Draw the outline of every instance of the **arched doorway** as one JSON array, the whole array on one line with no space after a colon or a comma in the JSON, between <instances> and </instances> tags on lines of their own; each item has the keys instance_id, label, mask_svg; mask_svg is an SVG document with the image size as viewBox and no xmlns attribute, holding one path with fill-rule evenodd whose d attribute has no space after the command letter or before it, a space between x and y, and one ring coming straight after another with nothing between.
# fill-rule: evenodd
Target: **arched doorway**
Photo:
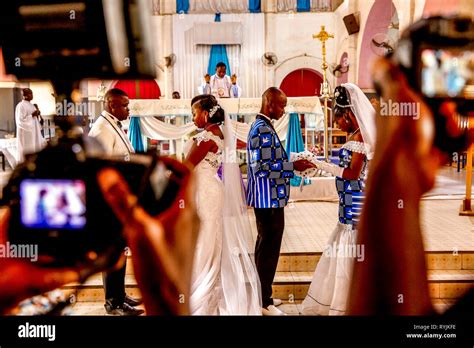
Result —
<instances>
[{"instance_id":1,"label":"arched doorway","mask_svg":"<svg viewBox=\"0 0 474 348\"><path fill-rule=\"evenodd\" d=\"M126 92L130 99L159 99L161 95L161 91L158 84L155 80L119 80L113 84L112 87L120 89Z\"/></svg>"},{"instance_id":2,"label":"arched doorway","mask_svg":"<svg viewBox=\"0 0 474 348\"><path fill-rule=\"evenodd\" d=\"M285 93L289 97L316 96L320 96L320 90L323 79L320 73L311 69L304 68L295 70L290 73L285 77L281 83L280 87Z\"/></svg>"},{"instance_id":3,"label":"arched doorway","mask_svg":"<svg viewBox=\"0 0 474 348\"><path fill-rule=\"evenodd\" d=\"M293 71L284 77L279 89L283 90L288 97L312 97L320 95L321 84L323 83L323 78L321 74L314 70L306 68L302 68ZM308 138L311 138L310 144L315 144L318 140L313 131L310 137L307 133L307 128L309 127L314 128L312 123L315 123L315 118L312 116L308 118L304 117L301 113L298 117L301 129L295 133L299 133L305 147L306 149L308 142ZM300 133L303 129L303 134Z\"/></svg>"}]
</instances>

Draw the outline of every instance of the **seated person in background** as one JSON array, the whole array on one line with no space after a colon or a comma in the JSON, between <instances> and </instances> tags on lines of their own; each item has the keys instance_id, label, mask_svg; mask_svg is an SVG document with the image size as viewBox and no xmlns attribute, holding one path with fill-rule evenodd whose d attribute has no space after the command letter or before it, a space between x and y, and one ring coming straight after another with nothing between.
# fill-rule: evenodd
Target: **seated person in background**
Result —
<instances>
[{"instance_id":1,"label":"seated person in background","mask_svg":"<svg viewBox=\"0 0 474 348\"><path fill-rule=\"evenodd\" d=\"M124 179L115 170L105 169L99 173L98 180L105 197L117 216L122 221L124 234L133 254L141 256L133 258L136 279L140 289L148 315L189 315L189 299L191 276L194 251L200 224L196 212L194 196L194 177L189 169L184 165L168 158L161 158L175 172L181 173L180 189L173 204L165 211L157 217L150 217L137 203L137 198L131 194ZM62 286L67 283L83 281L86 273L91 274L90 270L65 268L57 269L43 268L31 262L19 259L0 258L0 314L6 314L21 300ZM6 234L9 215L9 209L5 208L0 215L0 243L5 244L7 239Z\"/></svg>"},{"instance_id":2,"label":"seated person in background","mask_svg":"<svg viewBox=\"0 0 474 348\"><path fill-rule=\"evenodd\" d=\"M237 83L237 77L234 73L230 78L226 73L226 66L224 62L219 62L216 66L216 74L211 76L208 74L204 75L205 82L198 88L199 94L211 94L218 98L240 98L242 93L240 86Z\"/></svg>"},{"instance_id":3,"label":"seated person in background","mask_svg":"<svg viewBox=\"0 0 474 348\"><path fill-rule=\"evenodd\" d=\"M357 244L365 246L365 261L355 263L348 311L348 315L429 315L435 313L430 297L427 279L427 274L420 222L420 211L419 206L422 195L433 187L437 170L446 161L448 156L440 151L433 143L435 130L434 115L421 96L409 86L406 76L392 63L384 58L376 62L373 72L374 84L380 86L382 99L394 102L414 102L420 105L419 120L412 117L383 117L378 113L376 117L377 135L374 158L371 162L367 184L366 199L359 225ZM472 290L444 314L472 313L474 309L474 291ZM457 106L451 101L434 111L451 122ZM471 128L468 138L471 144L474 139Z\"/></svg>"},{"instance_id":4,"label":"seated person in background","mask_svg":"<svg viewBox=\"0 0 474 348\"><path fill-rule=\"evenodd\" d=\"M172 94L172 99L181 99L180 93L178 91L174 91Z\"/></svg>"}]
</instances>

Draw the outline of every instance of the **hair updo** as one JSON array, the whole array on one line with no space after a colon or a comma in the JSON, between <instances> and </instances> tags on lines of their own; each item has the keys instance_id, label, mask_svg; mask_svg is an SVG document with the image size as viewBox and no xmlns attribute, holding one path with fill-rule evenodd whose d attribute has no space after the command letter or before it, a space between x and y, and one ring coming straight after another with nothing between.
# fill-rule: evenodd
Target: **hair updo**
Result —
<instances>
[{"instance_id":1,"label":"hair updo","mask_svg":"<svg viewBox=\"0 0 474 348\"><path fill-rule=\"evenodd\" d=\"M351 110L349 106L351 102L349 94L347 90L344 86L339 86L335 88L334 95L334 114L336 117L340 117L344 114L346 110Z\"/></svg>"},{"instance_id":2,"label":"hair updo","mask_svg":"<svg viewBox=\"0 0 474 348\"><path fill-rule=\"evenodd\" d=\"M212 95L200 95L193 98L190 105L196 105L201 108L202 111L207 111L209 114L208 123L220 123L224 122L225 116L224 110L218 103L216 98Z\"/></svg>"}]
</instances>

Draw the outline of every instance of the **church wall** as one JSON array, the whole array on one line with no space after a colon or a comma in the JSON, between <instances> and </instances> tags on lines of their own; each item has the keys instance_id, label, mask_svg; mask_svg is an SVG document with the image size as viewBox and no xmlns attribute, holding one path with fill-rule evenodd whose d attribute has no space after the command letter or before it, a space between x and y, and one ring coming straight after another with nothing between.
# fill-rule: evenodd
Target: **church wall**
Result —
<instances>
[{"instance_id":1,"label":"church wall","mask_svg":"<svg viewBox=\"0 0 474 348\"><path fill-rule=\"evenodd\" d=\"M278 64L273 67L262 67L263 72L260 76L264 79L262 87L278 86L285 76L292 71L303 68L310 68L322 73L321 64L321 44L311 36L319 32L321 25L325 25L328 32L335 35L334 39L327 40L327 61L329 65L340 63L342 54L347 53L350 66L349 71L345 77L349 82L362 83L361 88L371 89L370 76L370 63L359 61L361 57L362 42L366 28L369 14L375 2L385 0L358 0L344 1L335 12L323 13L275 13L276 0L263 1L265 40L264 48L261 53L268 52L274 52L278 58ZM174 71L177 67L164 69L164 57L173 53L173 40L178 40L173 35L173 22L171 14L175 14L176 9L175 0L160 0L160 7L161 15L153 17L153 30L155 34L157 77L157 81L163 93L163 99L171 96L172 91L180 88L174 80L175 75ZM420 18L426 10L430 11L439 6L439 0L393 0L392 2L398 14L400 33L414 21ZM360 28L358 33L349 35L343 21L343 17L353 12L358 19ZM328 70L328 80L332 89L339 82ZM446 0L450 3L466 3L462 0ZM178 56L178 61L185 58ZM222 15L225 22L226 15ZM94 94L96 89L94 85Z\"/></svg>"},{"instance_id":2,"label":"church wall","mask_svg":"<svg viewBox=\"0 0 474 348\"><path fill-rule=\"evenodd\" d=\"M330 34L334 34L334 13L324 13L317 15L306 13L302 14L267 14L267 24L266 28L267 36L271 39L267 41L266 49L275 53L278 58L278 65L270 72L270 77L267 81L267 87L271 85L279 86L285 76L292 71L302 68L310 68L322 73L321 65L322 59L321 43L318 39L313 39L312 35L319 33L322 24L326 26L325 30ZM335 63L335 39L330 39L326 42L327 60L328 64ZM328 79L332 80L332 75L328 72Z\"/></svg>"}]
</instances>

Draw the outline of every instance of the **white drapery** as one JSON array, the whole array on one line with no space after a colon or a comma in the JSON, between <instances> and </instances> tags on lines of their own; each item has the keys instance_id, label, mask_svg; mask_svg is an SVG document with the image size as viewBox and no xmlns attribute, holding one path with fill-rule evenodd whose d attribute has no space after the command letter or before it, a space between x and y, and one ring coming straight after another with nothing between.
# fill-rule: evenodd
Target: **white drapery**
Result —
<instances>
[{"instance_id":1,"label":"white drapery","mask_svg":"<svg viewBox=\"0 0 474 348\"><path fill-rule=\"evenodd\" d=\"M175 115L188 116L192 114L191 109L191 99L167 99L157 100L131 99L129 105L130 111L130 115L135 116L166 116ZM255 115L260 111L261 103L261 98L225 98L219 99L219 103L228 114L235 115ZM320 101L318 97L291 97L287 99L287 105L285 109L287 113L313 114L317 117L323 117L323 112Z\"/></svg>"},{"instance_id":2,"label":"white drapery","mask_svg":"<svg viewBox=\"0 0 474 348\"><path fill-rule=\"evenodd\" d=\"M140 126L142 135L153 139L162 140L176 140L184 138L190 133L196 130L197 128L194 123L190 123L182 125L177 125L169 124L152 117L140 117ZM250 128L249 124L231 120L232 128L237 139L244 142L247 142L247 138ZM281 141L287 140L286 139L288 129L289 117L290 116L286 115L274 123L274 125Z\"/></svg>"},{"instance_id":3,"label":"white drapery","mask_svg":"<svg viewBox=\"0 0 474 348\"><path fill-rule=\"evenodd\" d=\"M291 11L296 12L297 8L297 0L277 0L277 11L280 12L287 12Z\"/></svg>"},{"instance_id":4,"label":"white drapery","mask_svg":"<svg viewBox=\"0 0 474 348\"><path fill-rule=\"evenodd\" d=\"M142 135L153 139L160 140L170 140L181 139L198 128L193 123L189 123L184 125L175 125L163 122L153 117L140 117L140 126Z\"/></svg>"},{"instance_id":5,"label":"white drapery","mask_svg":"<svg viewBox=\"0 0 474 348\"><path fill-rule=\"evenodd\" d=\"M221 22L241 22L242 34L242 45L230 45L226 46L231 72L237 74L239 84L242 89L242 97L260 97L265 87L265 68L261 62L261 57L265 50L264 14L221 14ZM179 14L173 16L173 50L177 57L173 70L174 78L174 89L180 92L183 98L191 98L198 94L197 88L203 81L203 76L207 73L211 45L197 45L194 41L194 25L198 23L214 22L214 15L206 15L188 14L184 16ZM246 0L246 7L249 7Z\"/></svg>"},{"instance_id":6,"label":"white drapery","mask_svg":"<svg viewBox=\"0 0 474 348\"><path fill-rule=\"evenodd\" d=\"M277 11L280 12L290 12L288 11L296 12L297 10L297 0L277 0ZM313 11L330 11L331 9L331 0L311 0L310 3L310 10Z\"/></svg>"},{"instance_id":7,"label":"white drapery","mask_svg":"<svg viewBox=\"0 0 474 348\"><path fill-rule=\"evenodd\" d=\"M248 12L248 7L249 5L248 0L231 0L233 1L225 0L189 0L189 9L188 13L218 13L241 12Z\"/></svg>"},{"instance_id":8,"label":"white drapery","mask_svg":"<svg viewBox=\"0 0 474 348\"><path fill-rule=\"evenodd\" d=\"M176 99L148 100L132 99L129 104L130 114L141 118L140 126L142 135L153 139L162 140L171 140L172 148L176 149L176 153L181 154L183 146L183 140L190 133L196 130L196 126L192 123L172 125L161 121L154 116L175 116L179 118L183 116L191 116L191 99ZM286 109L286 113L294 113L310 115L314 120L314 124L324 125L324 121L323 111L318 97L300 97L296 98L288 98ZM261 98L229 98L227 99L220 99L219 103L228 114L235 115L255 115L259 112L261 105ZM250 126L248 123L239 122L232 120L232 127L237 139L246 142ZM274 123L274 127L282 141L286 140L288 130L289 116L286 115Z\"/></svg>"}]
</instances>

